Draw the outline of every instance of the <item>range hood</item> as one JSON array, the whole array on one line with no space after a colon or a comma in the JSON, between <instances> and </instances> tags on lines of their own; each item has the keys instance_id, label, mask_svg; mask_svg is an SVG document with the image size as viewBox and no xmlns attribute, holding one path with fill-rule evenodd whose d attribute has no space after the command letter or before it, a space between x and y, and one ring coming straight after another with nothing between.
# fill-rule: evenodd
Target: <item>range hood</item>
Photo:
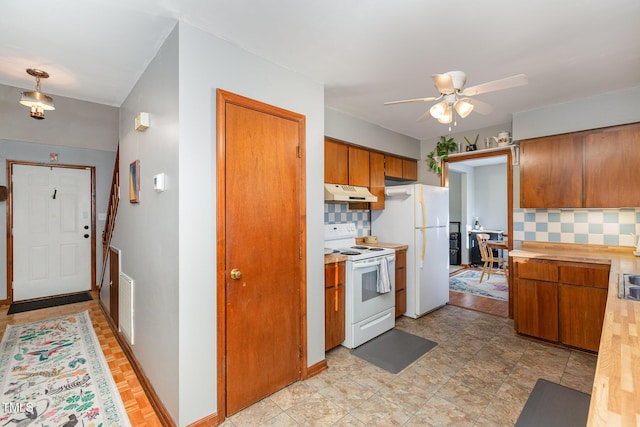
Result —
<instances>
[{"instance_id":1,"label":"range hood","mask_svg":"<svg viewBox=\"0 0 640 427\"><path fill-rule=\"evenodd\" d=\"M325 188L324 192L325 196L325 201L332 202L377 202L378 198L371 193L369 191L366 187L325 183Z\"/></svg>"}]
</instances>

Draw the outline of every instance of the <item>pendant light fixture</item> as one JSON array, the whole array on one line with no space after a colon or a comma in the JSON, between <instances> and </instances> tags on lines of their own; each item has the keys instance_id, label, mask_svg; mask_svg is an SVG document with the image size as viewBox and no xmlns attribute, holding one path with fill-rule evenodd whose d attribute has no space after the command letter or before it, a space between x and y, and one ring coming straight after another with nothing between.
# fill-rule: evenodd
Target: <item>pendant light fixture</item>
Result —
<instances>
[{"instance_id":1,"label":"pendant light fixture","mask_svg":"<svg viewBox=\"0 0 640 427\"><path fill-rule=\"evenodd\" d=\"M25 71L30 75L36 77L36 87L35 91L22 92L21 97L20 104L24 105L31 108L31 117L38 120L44 119L44 110L55 110L53 99L49 96L41 92L40 84L40 80L44 78L48 78L49 74L45 71L30 68Z\"/></svg>"}]
</instances>

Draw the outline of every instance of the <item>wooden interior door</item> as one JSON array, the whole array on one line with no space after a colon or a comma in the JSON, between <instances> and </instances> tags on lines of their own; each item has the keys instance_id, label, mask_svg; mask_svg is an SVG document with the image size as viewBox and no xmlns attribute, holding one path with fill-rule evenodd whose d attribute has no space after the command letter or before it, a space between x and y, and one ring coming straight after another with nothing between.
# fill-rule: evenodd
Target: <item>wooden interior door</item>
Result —
<instances>
[{"instance_id":1,"label":"wooden interior door","mask_svg":"<svg viewBox=\"0 0 640 427\"><path fill-rule=\"evenodd\" d=\"M119 285L120 263L120 251L112 247L109 247L109 288L110 316L115 326L119 327Z\"/></svg>"},{"instance_id":2,"label":"wooden interior door","mask_svg":"<svg viewBox=\"0 0 640 427\"><path fill-rule=\"evenodd\" d=\"M218 239L225 243L218 247L218 271L223 270L225 278L219 281L225 288L222 296L218 291L218 298L224 298L224 342L220 343L226 351L223 357L226 401L226 414L232 414L300 379L303 362L303 344L304 238L304 194L303 177L304 117L299 115L219 90L218 97Z\"/></svg>"}]
</instances>

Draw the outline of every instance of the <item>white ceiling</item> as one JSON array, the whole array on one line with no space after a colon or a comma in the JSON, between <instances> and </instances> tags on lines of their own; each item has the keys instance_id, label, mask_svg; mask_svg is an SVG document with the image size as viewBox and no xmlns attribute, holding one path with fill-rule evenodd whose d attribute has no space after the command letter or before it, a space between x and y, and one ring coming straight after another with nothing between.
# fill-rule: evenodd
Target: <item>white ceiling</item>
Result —
<instances>
[{"instance_id":1,"label":"white ceiling","mask_svg":"<svg viewBox=\"0 0 640 427\"><path fill-rule=\"evenodd\" d=\"M419 103L383 106L386 101L437 95L430 75L459 69L468 73L467 87L521 73L528 75L529 85L481 95L476 98L497 107L494 113L484 116L475 112L457 123L454 133L510 122L513 113L640 85L640 0L534 0L524 1L502 0L467 1L461 0L234 0L9 0L0 2L0 84L32 89L36 83L24 70L30 67L47 70L52 77L42 82L43 92L119 107L178 19L229 41L253 53L325 84L325 105L414 138L425 139L448 133L448 126L435 121L415 122L432 103Z\"/></svg>"}]
</instances>

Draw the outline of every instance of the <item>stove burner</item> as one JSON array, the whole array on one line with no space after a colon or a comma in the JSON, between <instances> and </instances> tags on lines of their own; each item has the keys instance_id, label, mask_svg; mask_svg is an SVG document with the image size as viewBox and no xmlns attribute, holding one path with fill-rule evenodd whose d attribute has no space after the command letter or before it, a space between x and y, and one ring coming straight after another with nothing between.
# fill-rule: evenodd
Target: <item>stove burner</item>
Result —
<instances>
[{"instance_id":1,"label":"stove burner","mask_svg":"<svg viewBox=\"0 0 640 427\"><path fill-rule=\"evenodd\" d=\"M369 247L369 250L372 251L381 251L385 250L384 248L380 247Z\"/></svg>"},{"instance_id":2,"label":"stove burner","mask_svg":"<svg viewBox=\"0 0 640 427\"><path fill-rule=\"evenodd\" d=\"M368 247L364 246L354 246L351 248L356 249L364 250L369 249Z\"/></svg>"},{"instance_id":3,"label":"stove burner","mask_svg":"<svg viewBox=\"0 0 640 427\"><path fill-rule=\"evenodd\" d=\"M349 250L340 252L342 255L359 255L362 253L355 251L347 251Z\"/></svg>"}]
</instances>

